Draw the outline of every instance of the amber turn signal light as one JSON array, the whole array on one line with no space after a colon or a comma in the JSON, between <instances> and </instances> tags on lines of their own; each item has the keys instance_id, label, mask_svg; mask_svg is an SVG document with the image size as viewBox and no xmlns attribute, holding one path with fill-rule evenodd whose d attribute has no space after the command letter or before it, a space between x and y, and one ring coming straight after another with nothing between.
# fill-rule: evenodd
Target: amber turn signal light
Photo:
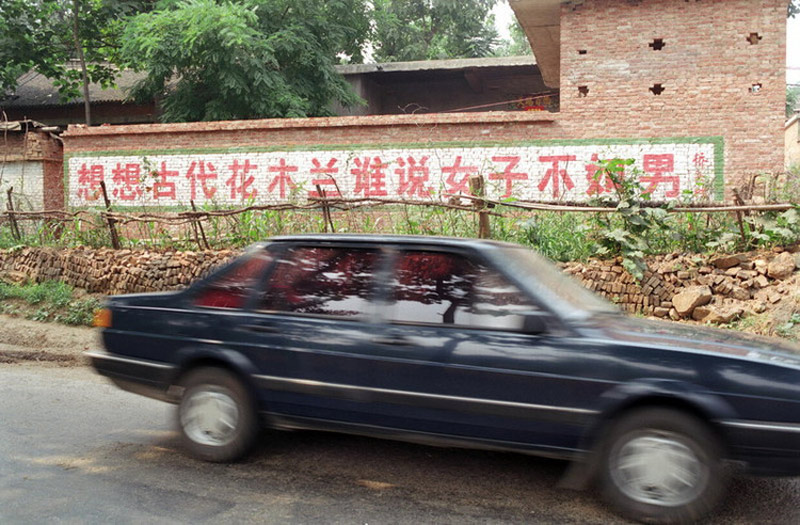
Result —
<instances>
[{"instance_id":1,"label":"amber turn signal light","mask_svg":"<svg viewBox=\"0 0 800 525\"><path fill-rule=\"evenodd\" d=\"M106 308L102 308L95 311L93 319L93 327L110 328L112 325L112 314L110 309Z\"/></svg>"}]
</instances>

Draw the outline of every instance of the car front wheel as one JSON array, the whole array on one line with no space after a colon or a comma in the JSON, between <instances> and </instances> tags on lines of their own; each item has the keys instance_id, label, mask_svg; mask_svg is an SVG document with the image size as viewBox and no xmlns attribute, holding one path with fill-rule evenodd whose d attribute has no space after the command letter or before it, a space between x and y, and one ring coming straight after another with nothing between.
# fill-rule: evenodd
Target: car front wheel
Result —
<instances>
[{"instance_id":1,"label":"car front wheel","mask_svg":"<svg viewBox=\"0 0 800 525\"><path fill-rule=\"evenodd\" d=\"M248 453L254 444L259 429L255 407L247 389L237 377L226 370L218 368L202 368L190 372L182 383L184 390L178 409L178 424L184 445L189 452L200 459L215 462L230 462L239 459Z\"/></svg>"},{"instance_id":2,"label":"car front wheel","mask_svg":"<svg viewBox=\"0 0 800 525\"><path fill-rule=\"evenodd\" d=\"M693 522L708 514L716 505L724 492L725 476L721 460L721 447L717 438L703 422L688 414L673 409L651 408L630 412L613 424L601 450L601 484L605 497L624 515L648 523L678 523Z\"/></svg>"}]
</instances>

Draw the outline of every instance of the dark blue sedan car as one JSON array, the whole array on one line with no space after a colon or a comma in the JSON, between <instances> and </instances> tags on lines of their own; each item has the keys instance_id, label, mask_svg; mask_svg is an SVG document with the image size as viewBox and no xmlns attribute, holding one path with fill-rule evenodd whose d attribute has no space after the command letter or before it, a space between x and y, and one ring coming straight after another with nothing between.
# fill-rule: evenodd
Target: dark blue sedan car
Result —
<instances>
[{"instance_id":1,"label":"dark blue sedan car","mask_svg":"<svg viewBox=\"0 0 800 525\"><path fill-rule=\"evenodd\" d=\"M282 237L251 247L245 255L182 292L113 296L98 317L106 352L89 352L94 367L124 389L178 404L178 423L186 448L201 459L223 462L239 459L251 449L262 425L282 429L322 429L446 445L508 450L568 459L584 465L583 472L600 484L607 498L625 515L648 522L670 523L694 520L708 513L724 494L726 463L736 463L759 475L800 475L800 357L790 348L695 327L629 318L569 279L532 251L510 244L444 238L322 235Z\"/></svg>"}]
</instances>

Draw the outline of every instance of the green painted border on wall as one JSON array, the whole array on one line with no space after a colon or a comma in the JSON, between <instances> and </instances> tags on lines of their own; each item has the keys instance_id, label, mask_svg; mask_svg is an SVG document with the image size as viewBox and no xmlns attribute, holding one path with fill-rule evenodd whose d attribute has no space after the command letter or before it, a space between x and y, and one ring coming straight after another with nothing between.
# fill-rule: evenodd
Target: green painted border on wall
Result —
<instances>
[{"instance_id":1,"label":"green painted border on wall","mask_svg":"<svg viewBox=\"0 0 800 525\"><path fill-rule=\"evenodd\" d=\"M520 141L426 142L388 143L277 146L253 147L228 147L116 150L78 152L64 155L64 179L65 203L69 203L69 162L70 158L121 156L141 156L203 154L264 153L279 151L327 151L340 150L440 148L444 149L461 148L555 146L582 146L595 145L599 146L653 144L713 144L715 157L713 189L715 200L724 201L724 138L720 136L709 136L705 137L672 137L609 139L560 139Z\"/></svg>"}]
</instances>

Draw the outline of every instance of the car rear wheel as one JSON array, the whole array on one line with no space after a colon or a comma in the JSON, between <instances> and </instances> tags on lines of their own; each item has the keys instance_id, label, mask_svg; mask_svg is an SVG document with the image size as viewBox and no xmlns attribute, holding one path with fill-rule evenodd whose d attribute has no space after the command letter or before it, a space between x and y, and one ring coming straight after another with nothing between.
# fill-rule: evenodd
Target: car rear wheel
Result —
<instances>
[{"instance_id":1,"label":"car rear wheel","mask_svg":"<svg viewBox=\"0 0 800 525\"><path fill-rule=\"evenodd\" d=\"M251 450L255 442L259 428L255 406L246 388L236 376L226 370L218 368L202 368L190 372L182 383L184 391L178 410L178 424L184 445L191 454L203 460L215 462L230 462L241 458Z\"/></svg>"},{"instance_id":2,"label":"car rear wheel","mask_svg":"<svg viewBox=\"0 0 800 525\"><path fill-rule=\"evenodd\" d=\"M722 449L718 439L703 422L688 414L673 409L652 408L638 410L626 414L612 425L601 451L601 487L607 500L624 515L643 522L660 524L694 522L706 515L716 506L725 489L725 476L721 460Z\"/></svg>"}]
</instances>

